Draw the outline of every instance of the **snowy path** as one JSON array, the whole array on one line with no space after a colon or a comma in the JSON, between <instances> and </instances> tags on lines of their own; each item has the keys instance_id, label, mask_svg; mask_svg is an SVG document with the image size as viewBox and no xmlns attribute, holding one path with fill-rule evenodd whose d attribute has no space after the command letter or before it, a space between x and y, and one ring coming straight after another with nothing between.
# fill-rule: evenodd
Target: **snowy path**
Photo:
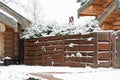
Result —
<instances>
[{"instance_id":1,"label":"snowy path","mask_svg":"<svg viewBox=\"0 0 120 80\"><path fill-rule=\"evenodd\" d=\"M65 80L119 80L120 78L120 69L106 68L98 68L96 69L88 67L84 68L78 68L62 67L55 67L45 66L47 67L41 66L34 66L18 65L13 65L9 66L0 66L0 80L25 80L29 78L30 77L40 78L38 79L41 80L41 79L41 78L30 75L29 73L38 73L42 74L44 73L48 74L47 73L53 76L53 77ZM44 79L42 79L42 80L46 80Z\"/></svg>"}]
</instances>

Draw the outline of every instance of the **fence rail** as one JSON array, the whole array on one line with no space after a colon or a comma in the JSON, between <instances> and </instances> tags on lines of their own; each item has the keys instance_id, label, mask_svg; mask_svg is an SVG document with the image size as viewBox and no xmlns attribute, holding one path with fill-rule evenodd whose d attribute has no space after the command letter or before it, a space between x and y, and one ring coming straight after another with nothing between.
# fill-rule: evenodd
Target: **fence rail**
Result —
<instances>
[{"instance_id":1,"label":"fence rail","mask_svg":"<svg viewBox=\"0 0 120 80\"><path fill-rule=\"evenodd\" d=\"M36 65L51 66L49 65L56 66L63 66L80 67L84 67L88 66L95 67L115 67L116 59L115 61L115 57L114 59L116 52L115 54L115 49L113 49L114 47L110 44L114 43L113 39L116 38L111 35L115 35L110 32L96 32L98 33L93 33L85 35L78 34L76 35L56 36L58 37L45 37L33 39L25 39L24 42L24 51L25 49L24 56L24 63L30 65Z\"/></svg>"}]
</instances>

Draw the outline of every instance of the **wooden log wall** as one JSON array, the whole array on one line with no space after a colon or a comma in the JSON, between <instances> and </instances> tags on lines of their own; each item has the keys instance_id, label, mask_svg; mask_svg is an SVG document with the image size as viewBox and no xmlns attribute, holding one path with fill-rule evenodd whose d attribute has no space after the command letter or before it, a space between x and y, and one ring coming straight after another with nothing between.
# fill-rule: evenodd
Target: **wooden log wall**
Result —
<instances>
[{"instance_id":1,"label":"wooden log wall","mask_svg":"<svg viewBox=\"0 0 120 80\"><path fill-rule=\"evenodd\" d=\"M111 60L116 56L111 54L113 54L112 47L111 43L112 43L111 39L112 39L111 35L113 35L109 32L99 32L97 33L93 33L86 35L80 35L82 34L75 35L71 35L55 37L45 37L33 39L25 39L24 41L25 51L24 60L25 64L32 65L36 65L51 66L49 65L58 66L63 66L80 67L84 67L88 66L95 67L113 67L113 62L114 64L115 60Z\"/></svg>"},{"instance_id":2,"label":"wooden log wall","mask_svg":"<svg viewBox=\"0 0 120 80\"><path fill-rule=\"evenodd\" d=\"M101 15L108 6L113 0L94 0L93 3L88 6L88 7L78 14L78 16L97 16L97 17Z\"/></svg>"},{"instance_id":3,"label":"wooden log wall","mask_svg":"<svg viewBox=\"0 0 120 80\"><path fill-rule=\"evenodd\" d=\"M1 60L4 56L4 33L2 32L0 32L0 58Z\"/></svg>"},{"instance_id":4,"label":"wooden log wall","mask_svg":"<svg viewBox=\"0 0 120 80\"><path fill-rule=\"evenodd\" d=\"M4 32L4 57L8 57L7 56L12 58L13 60L17 59L19 54L18 53L18 48L19 38L19 34L17 32L13 32L15 31L11 28L6 27L6 32Z\"/></svg>"},{"instance_id":5,"label":"wooden log wall","mask_svg":"<svg viewBox=\"0 0 120 80\"><path fill-rule=\"evenodd\" d=\"M102 14L105 13L103 14L107 13L106 16L104 16L103 22L100 23L100 28L104 30L120 30L120 10L116 10L116 7L114 10L114 7L118 4L116 4L116 2L115 3L116 5L114 6L113 7L112 9L111 4L113 1L115 1L115 0L94 0L93 3L92 3L86 8L81 12L80 13L78 9L78 17L85 16L92 16L101 17ZM109 8L107 12L103 12L108 8Z\"/></svg>"}]
</instances>

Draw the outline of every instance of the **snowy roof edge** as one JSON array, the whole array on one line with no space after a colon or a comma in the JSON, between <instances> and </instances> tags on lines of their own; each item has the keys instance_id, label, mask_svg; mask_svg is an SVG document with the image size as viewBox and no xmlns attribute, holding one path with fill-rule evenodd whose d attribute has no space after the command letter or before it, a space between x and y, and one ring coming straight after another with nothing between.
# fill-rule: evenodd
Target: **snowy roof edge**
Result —
<instances>
[{"instance_id":1,"label":"snowy roof edge","mask_svg":"<svg viewBox=\"0 0 120 80\"><path fill-rule=\"evenodd\" d=\"M32 22L18 13L14 10L7 6L7 5L0 1L0 8L12 16L16 19L18 20L18 21L22 26L22 28L28 27Z\"/></svg>"}]
</instances>

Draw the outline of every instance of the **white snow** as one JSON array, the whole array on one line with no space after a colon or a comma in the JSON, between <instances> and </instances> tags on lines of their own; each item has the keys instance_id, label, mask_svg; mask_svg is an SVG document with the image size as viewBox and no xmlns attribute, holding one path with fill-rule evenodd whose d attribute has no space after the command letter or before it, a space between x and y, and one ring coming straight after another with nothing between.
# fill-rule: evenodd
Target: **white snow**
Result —
<instances>
[{"instance_id":1,"label":"white snow","mask_svg":"<svg viewBox=\"0 0 120 80\"><path fill-rule=\"evenodd\" d=\"M79 50L76 54L77 57L83 57L81 53L80 52Z\"/></svg>"},{"instance_id":2,"label":"white snow","mask_svg":"<svg viewBox=\"0 0 120 80\"><path fill-rule=\"evenodd\" d=\"M29 77L33 77L38 79L38 78L42 80L45 80L43 79L42 78L30 75L29 73L40 73L44 72L43 73L52 72L67 72L64 74L56 74L54 73L53 76L57 78L59 78L65 80L119 80L120 76L119 77L120 71L120 69L106 68L94 68L88 67L84 68L66 67L59 67L45 66L47 67L43 66L34 66L18 65L13 65L9 66L0 66L0 80L25 80L29 78Z\"/></svg>"},{"instance_id":3,"label":"white snow","mask_svg":"<svg viewBox=\"0 0 120 80\"><path fill-rule=\"evenodd\" d=\"M86 40L88 41L92 41L93 39L93 37L91 37Z\"/></svg>"},{"instance_id":4,"label":"white snow","mask_svg":"<svg viewBox=\"0 0 120 80\"><path fill-rule=\"evenodd\" d=\"M8 17L12 19L17 22L17 20L12 16L6 12L1 9L0 8L0 13L2 13Z\"/></svg>"},{"instance_id":5,"label":"white snow","mask_svg":"<svg viewBox=\"0 0 120 80\"><path fill-rule=\"evenodd\" d=\"M6 59L11 59L11 57L7 57L9 56L5 57L4 56L3 60Z\"/></svg>"},{"instance_id":6,"label":"white snow","mask_svg":"<svg viewBox=\"0 0 120 80\"><path fill-rule=\"evenodd\" d=\"M79 44L70 43L69 46L69 47L73 47Z\"/></svg>"},{"instance_id":7,"label":"white snow","mask_svg":"<svg viewBox=\"0 0 120 80\"><path fill-rule=\"evenodd\" d=\"M39 40L38 40L34 42L35 45L39 44Z\"/></svg>"}]
</instances>

